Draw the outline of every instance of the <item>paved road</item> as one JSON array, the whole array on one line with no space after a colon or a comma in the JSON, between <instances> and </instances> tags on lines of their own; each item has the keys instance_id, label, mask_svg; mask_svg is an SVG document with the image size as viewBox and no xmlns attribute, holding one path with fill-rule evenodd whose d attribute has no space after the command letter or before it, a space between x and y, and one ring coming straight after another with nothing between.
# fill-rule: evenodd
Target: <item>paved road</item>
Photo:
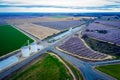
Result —
<instances>
[{"instance_id":1,"label":"paved road","mask_svg":"<svg viewBox=\"0 0 120 80\"><path fill-rule=\"evenodd\" d=\"M94 70L93 66L95 66L97 64L104 64L102 63L95 63L93 64L82 61L76 58L69 55L63 53L59 51L54 49L54 46L58 45L60 43L64 41L62 40L64 40L68 37L72 35L72 34L69 34L69 35L62 39L50 44L51 43L48 43L44 41L43 44L45 43L46 46L45 46L43 50L39 52L34 55L33 55L22 62L7 70L2 73L0 73L0 79L4 78L6 76L22 67L26 64L30 62L47 51L47 50L51 50L53 51L63 58L69 62L70 62L74 65L77 66L82 73L85 79L86 80L101 80L99 79L106 80L113 80L115 79L107 75L101 73L95 70ZM83 27L80 28L73 31L73 34L78 32L79 31L81 30L86 26L82 25Z\"/></svg>"},{"instance_id":2,"label":"paved road","mask_svg":"<svg viewBox=\"0 0 120 80\"><path fill-rule=\"evenodd\" d=\"M22 67L26 64L38 57L40 55L44 53L52 47L52 46L57 44L61 42L64 38L62 40L59 40L54 43L49 44L51 43L47 43L47 40L46 42L44 40L43 44L46 43L47 47L46 45L44 48L44 50L40 51L41 52L34 54L36 55L31 56L20 63L19 63L16 65L10 68L9 69L4 71L5 72L0 73L0 79L1 79L15 71ZM78 31L80 30L74 30L74 32ZM69 34L69 35L65 37L66 38L70 35L72 34ZM79 29L81 29L80 27Z\"/></svg>"},{"instance_id":3,"label":"paved road","mask_svg":"<svg viewBox=\"0 0 120 80\"><path fill-rule=\"evenodd\" d=\"M96 62L92 63L93 66L101 66L111 64L120 64L120 60L112 60L108 61Z\"/></svg>"},{"instance_id":4,"label":"paved road","mask_svg":"<svg viewBox=\"0 0 120 80\"><path fill-rule=\"evenodd\" d=\"M19 69L30 62L38 57L43 54L48 50L48 48L44 48L46 49L42 50L34 55L31 56L18 64L12 67L7 70L3 71L5 72L0 73L0 80L6 76L11 74L13 72Z\"/></svg>"},{"instance_id":5,"label":"paved road","mask_svg":"<svg viewBox=\"0 0 120 80\"><path fill-rule=\"evenodd\" d=\"M84 76L85 80L101 80L99 79L106 80L116 80L110 76L109 76L105 74L103 74L97 71L92 67L94 66L92 66L88 63L80 60L67 54L64 54L64 53L52 48L51 49L52 51L56 53L56 54L60 56L69 62L71 62L73 65L77 66Z\"/></svg>"}]
</instances>

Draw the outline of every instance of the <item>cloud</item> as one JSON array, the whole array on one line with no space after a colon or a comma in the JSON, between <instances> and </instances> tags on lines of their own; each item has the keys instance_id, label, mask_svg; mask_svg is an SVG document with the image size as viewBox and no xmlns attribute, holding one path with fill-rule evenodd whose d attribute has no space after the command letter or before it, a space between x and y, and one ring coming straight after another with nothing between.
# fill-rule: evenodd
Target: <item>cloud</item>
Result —
<instances>
[{"instance_id":1,"label":"cloud","mask_svg":"<svg viewBox=\"0 0 120 80\"><path fill-rule=\"evenodd\" d=\"M1 3L0 6L0 11L7 12L13 11L14 12L18 12L16 11L21 12L19 11L23 12L22 11L32 12L30 11L39 12L37 11L42 12L51 12L49 11L56 12L73 12L71 11L79 12L83 12L81 11L86 12L86 11L90 12L94 12L96 11L100 12L102 11L102 12L106 11L111 12L116 12L114 11L120 12L120 1L118 0L36 0L38 1L32 0L1 0L0 3Z\"/></svg>"},{"instance_id":2,"label":"cloud","mask_svg":"<svg viewBox=\"0 0 120 80\"><path fill-rule=\"evenodd\" d=\"M114 3L106 0L36 0L38 1L32 0L2 0L2 2L11 3L9 4L14 3L18 3L13 5L44 5L59 6L64 6L77 7L75 6L79 7L94 6L102 6L108 4L112 4Z\"/></svg>"},{"instance_id":3,"label":"cloud","mask_svg":"<svg viewBox=\"0 0 120 80\"><path fill-rule=\"evenodd\" d=\"M77 13L82 12L80 13L85 12L112 12L112 10L110 9L108 10L104 9L98 10L100 9L91 9L93 10L87 9L77 9L63 8L50 8L46 7L38 8L29 8L21 7L23 8L15 7L7 7L4 9L5 8L0 8L0 11L5 12L73 12ZM116 12L118 12L118 10L116 9L113 10Z\"/></svg>"}]
</instances>

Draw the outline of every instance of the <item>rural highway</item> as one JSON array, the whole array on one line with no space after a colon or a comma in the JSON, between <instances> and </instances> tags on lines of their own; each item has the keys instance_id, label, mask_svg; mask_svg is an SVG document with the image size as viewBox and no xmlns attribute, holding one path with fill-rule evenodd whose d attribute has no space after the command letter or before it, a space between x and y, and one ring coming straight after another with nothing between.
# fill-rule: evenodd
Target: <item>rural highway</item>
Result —
<instances>
[{"instance_id":1,"label":"rural highway","mask_svg":"<svg viewBox=\"0 0 120 80\"><path fill-rule=\"evenodd\" d=\"M106 62L107 63L102 62L98 62L92 63L82 61L74 57L59 51L54 48L56 46L62 42L68 37L74 34L69 34L68 36L64 37L64 38L57 41L53 43L47 43L47 40L46 43L44 40L43 44L45 43L46 47L45 45L44 49L37 53L29 57L23 61L10 68L6 70L1 73L0 74L0 80L8 75L12 74L11 73L16 71L23 67L27 64L28 64L35 59L49 50L53 51L54 52L61 57L67 61L71 63L77 67L81 72L82 73L85 80L115 80L114 78L98 71L93 68L94 66L99 65L107 64L111 63L109 64L113 63L111 64L115 63L119 63L120 61ZM86 26L81 25L84 26L78 29L80 30L76 30L72 32L75 33L76 33L84 28Z\"/></svg>"},{"instance_id":2,"label":"rural highway","mask_svg":"<svg viewBox=\"0 0 120 80\"><path fill-rule=\"evenodd\" d=\"M85 79L86 80L116 80L116 79L112 77L102 73L94 69L92 65L91 64L80 60L74 57L59 51L55 49L51 48L52 51L67 61L71 63L77 67L81 72L83 75Z\"/></svg>"},{"instance_id":3,"label":"rural highway","mask_svg":"<svg viewBox=\"0 0 120 80\"><path fill-rule=\"evenodd\" d=\"M120 64L120 60L112 60L108 61L96 62L92 63L93 66L101 66L111 64Z\"/></svg>"},{"instance_id":4,"label":"rural highway","mask_svg":"<svg viewBox=\"0 0 120 80\"><path fill-rule=\"evenodd\" d=\"M13 72L14 72L27 64L28 64L35 59L49 50L51 50L61 57L67 61L72 63L74 65L82 72L83 76L85 79L86 80L100 80L98 79L107 80L115 80L115 79L107 75L101 73L97 71L92 67L94 66L91 66L91 64L80 60L74 57L59 51L53 48L55 47L51 46L48 46L50 47L46 48L32 56L26 59L20 63L12 67L4 72L0 74L0 79L4 78L5 76L9 75Z\"/></svg>"},{"instance_id":5,"label":"rural highway","mask_svg":"<svg viewBox=\"0 0 120 80\"><path fill-rule=\"evenodd\" d=\"M46 52L49 48L46 48L42 50L34 55L31 56L21 62L10 68L6 70L1 73L0 74L0 80L7 76L8 75L9 75L17 70L18 70L27 64L28 64L35 59Z\"/></svg>"}]
</instances>

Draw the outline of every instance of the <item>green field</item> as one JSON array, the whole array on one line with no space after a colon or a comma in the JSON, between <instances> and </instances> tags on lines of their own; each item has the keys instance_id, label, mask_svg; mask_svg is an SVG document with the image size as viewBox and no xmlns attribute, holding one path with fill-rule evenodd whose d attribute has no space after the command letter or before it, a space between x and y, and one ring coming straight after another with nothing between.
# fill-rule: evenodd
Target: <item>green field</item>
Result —
<instances>
[{"instance_id":1,"label":"green field","mask_svg":"<svg viewBox=\"0 0 120 80\"><path fill-rule=\"evenodd\" d=\"M99 66L95 68L107 74L112 76L118 80L120 80L120 64L116 64L112 65L100 66Z\"/></svg>"},{"instance_id":2,"label":"green field","mask_svg":"<svg viewBox=\"0 0 120 80\"><path fill-rule=\"evenodd\" d=\"M72 79L71 75L65 67L56 57L49 54L45 56L44 55L43 59L38 61L26 69L21 71L22 72L18 72L9 79L11 80L73 80L73 77Z\"/></svg>"},{"instance_id":3,"label":"green field","mask_svg":"<svg viewBox=\"0 0 120 80\"><path fill-rule=\"evenodd\" d=\"M0 25L0 56L4 55L8 53L18 49L27 44L27 40L29 40L30 43L34 41L33 40L21 32L9 25Z\"/></svg>"}]
</instances>

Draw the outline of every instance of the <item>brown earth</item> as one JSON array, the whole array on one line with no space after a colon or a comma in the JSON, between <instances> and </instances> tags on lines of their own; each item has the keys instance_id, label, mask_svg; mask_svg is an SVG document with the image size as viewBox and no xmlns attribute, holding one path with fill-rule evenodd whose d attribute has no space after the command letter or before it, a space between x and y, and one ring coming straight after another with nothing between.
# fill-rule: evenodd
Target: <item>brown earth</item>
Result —
<instances>
[{"instance_id":1,"label":"brown earth","mask_svg":"<svg viewBox=\"0 0 120 80\"><path fill-rule=\"evenodd\" d=\"M27 23L23 24L19 24L15 25L17 27L35 36L39 38L39 39L43 39L47 37L48 36L52 35L52 34L60 32L59 30L54 29L42 26L33 24L31 23Z\"/></svg>"}]
</instances>

